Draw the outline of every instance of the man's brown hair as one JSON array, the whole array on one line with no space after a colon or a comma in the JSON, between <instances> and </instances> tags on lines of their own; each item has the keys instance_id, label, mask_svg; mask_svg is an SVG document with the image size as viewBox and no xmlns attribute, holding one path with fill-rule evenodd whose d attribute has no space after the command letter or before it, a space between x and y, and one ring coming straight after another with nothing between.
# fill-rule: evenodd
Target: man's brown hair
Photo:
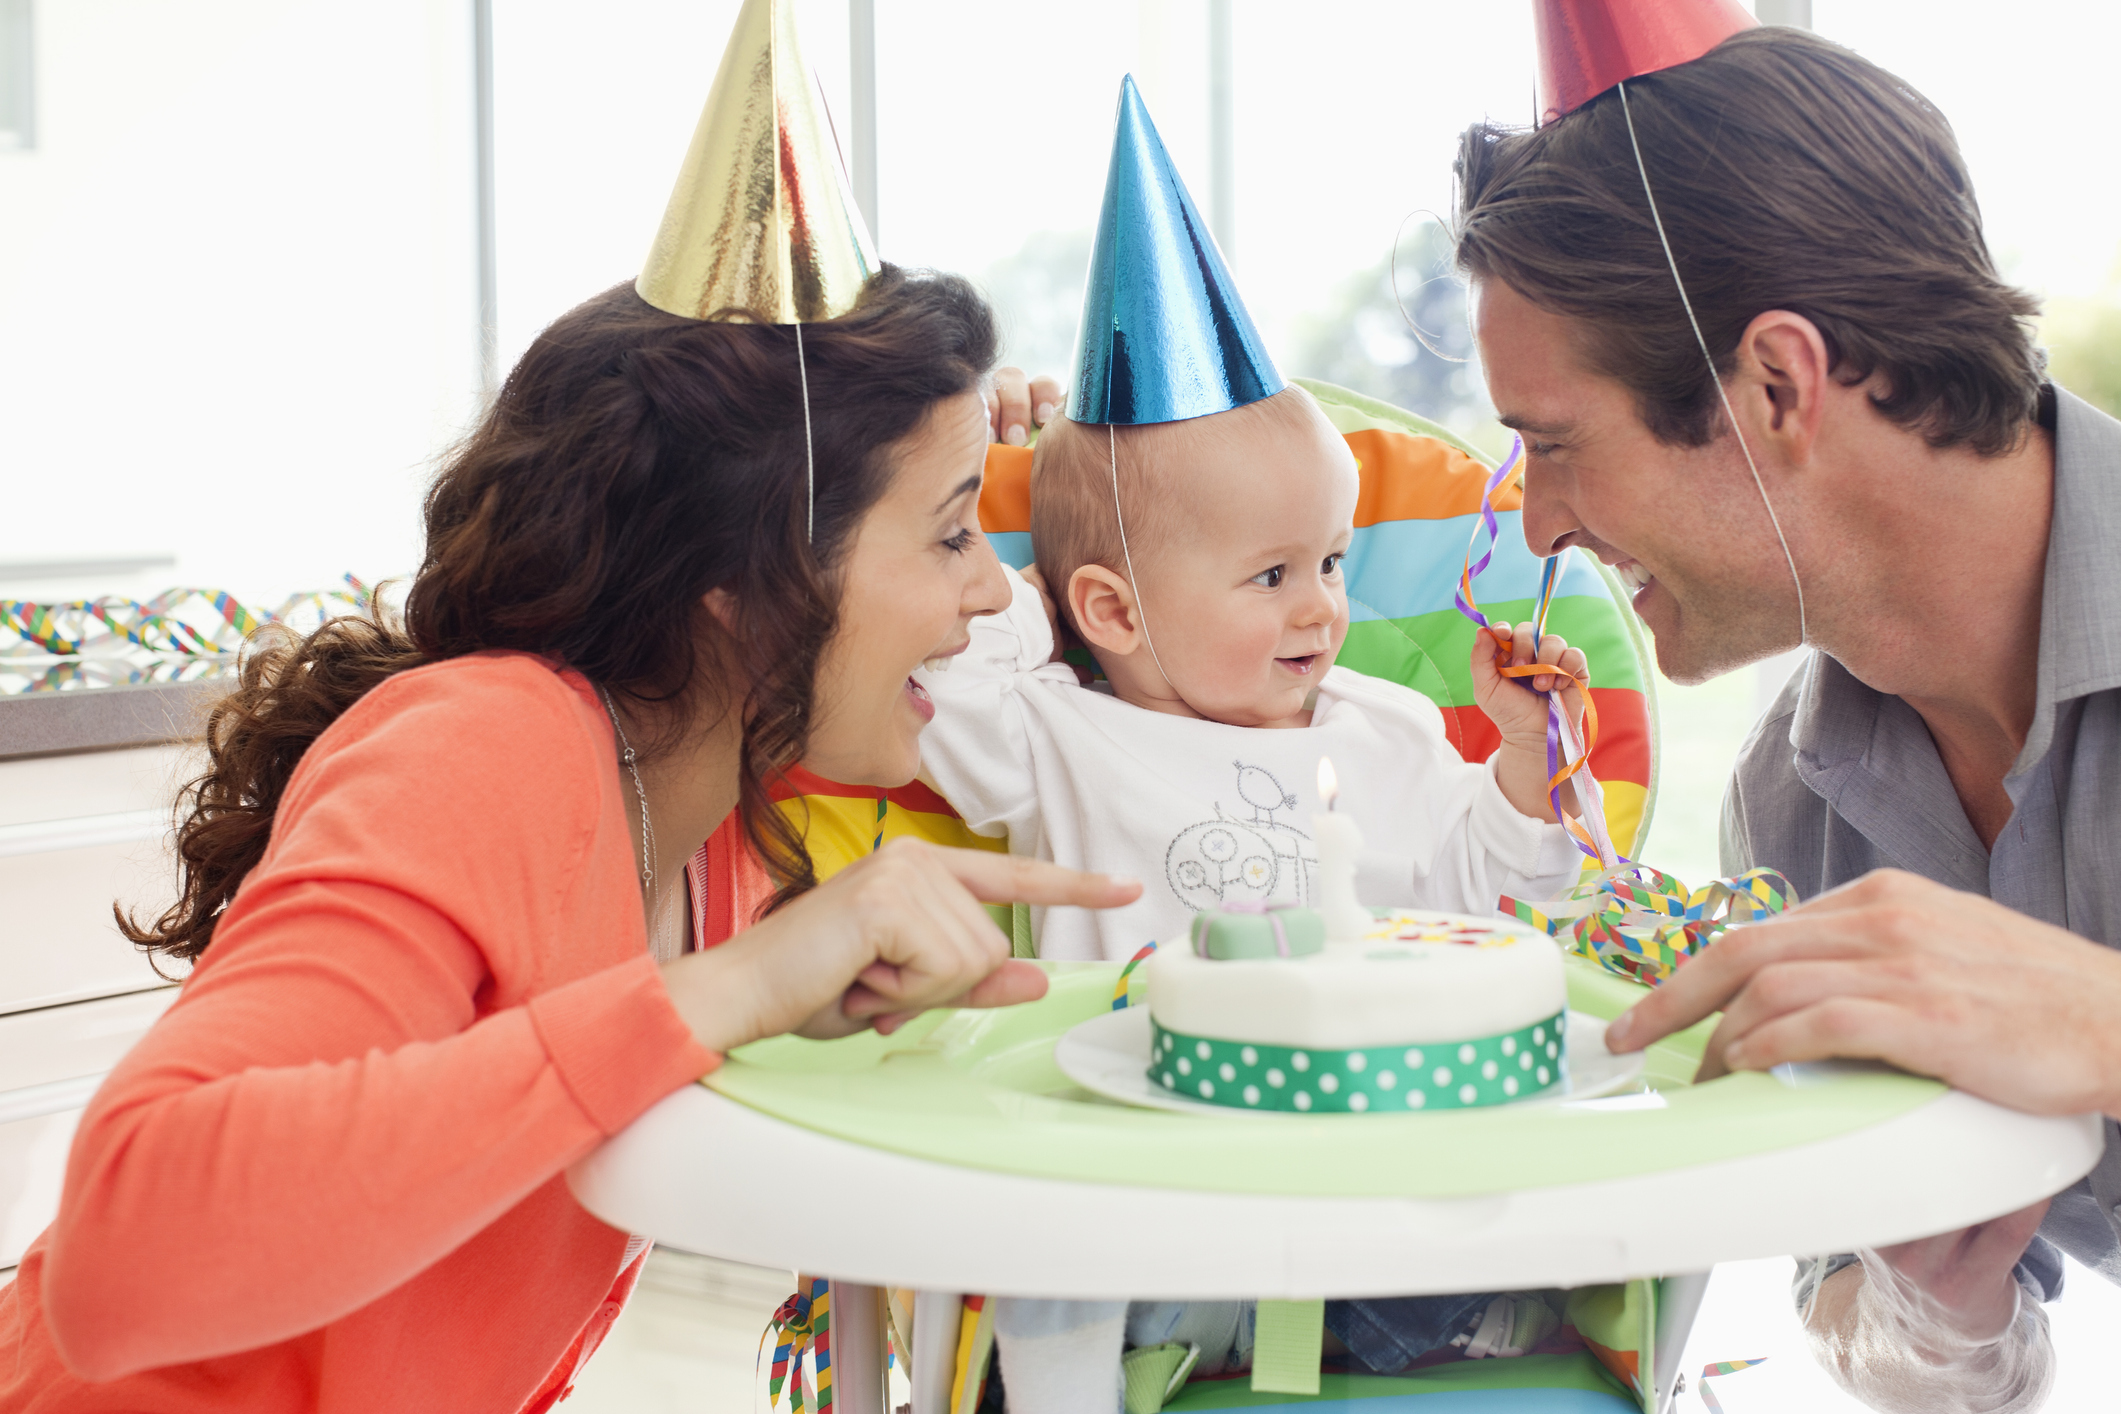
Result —
<instances>
[{"instance_id":1,"label":"man's brown hair","mask_svg":"<svg viewBox=\"0 0 2121 1414\"><path fill-rule=\"evenodd\" d=\"M2034 298L1999 279L1984 239L1975 195L1948 121L1907 84L1848 50L1800 30L1764 26L1732 36L1700 59L1627 82L1627 97L1663 225L1719 375L1729 377L1745 326L1770 308L1801 313L1822 332L1836 377L1848 385L1881 374L1878 410L1939 448L1963 444L1989 455L2017 446L2035 415L2044 379L2044 356L2033 341ZM1471 277L1500 279L1536 305L1577 321L1589 366L1632 390L1646 426L1665 443L1701 446L1721 432L1720 405L1654 226L1618 93L1610 91L1547 127L1518 131L1484 123L1466 130L1460 145L1457 262Z\"/></svg>"}]
</instances>

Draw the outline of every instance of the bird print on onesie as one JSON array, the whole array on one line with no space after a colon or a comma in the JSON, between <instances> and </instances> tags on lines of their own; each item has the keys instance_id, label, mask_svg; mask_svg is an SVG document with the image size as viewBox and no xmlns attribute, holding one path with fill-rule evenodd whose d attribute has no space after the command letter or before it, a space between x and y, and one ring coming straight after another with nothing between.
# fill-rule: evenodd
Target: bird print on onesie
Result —
<instances>
[{"instance_id":1,"label":"bird print on onesie","mask_svg":"<svg viewBox=\"0 0 2121 1414\"><path fill-rule=\"evenodd\" d=\"M1167 851L1166 878L1177 896L1193 909L1208 910L1225 903L1275 900L1302 905L1311 905L1316 887L1317 851L1309 835L1282 817L1296 808L1298 799L1267 769L1236 760L1236 789L1242 810L1226 810L1221 800L1213 803L1215 818L1189 825L1173 839Z\"/></svg>"}]
</instances>

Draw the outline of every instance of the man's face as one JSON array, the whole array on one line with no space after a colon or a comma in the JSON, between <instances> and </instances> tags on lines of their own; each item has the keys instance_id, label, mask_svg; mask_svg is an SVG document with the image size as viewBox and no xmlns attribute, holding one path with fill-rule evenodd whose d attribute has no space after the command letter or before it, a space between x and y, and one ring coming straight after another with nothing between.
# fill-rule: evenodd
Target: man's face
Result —
<instances>
[{"instance_id":1,"label":"man's face","mask_svg":"<svg viewBox=\"0 0 2121 1414\"><path fill-rule=\"evenodd\" d=\"M1573 320L1538 308L1500 280L1476 280L1472 293L1474 335L1492 399L1502 422L1521 433L1525 446L1523 529L1530 549L1542 556L1576 545L1613 567L1634 592L1633 608L1654 635L1659 667L1673 681L1692 684L1798 644L1798 617L1795 587L1737 440L1727 429L1706 447L1664 445L1643 425L1633 396L1620 382L1590 371L1579 352Z\"/></svg>"}]
</instances>

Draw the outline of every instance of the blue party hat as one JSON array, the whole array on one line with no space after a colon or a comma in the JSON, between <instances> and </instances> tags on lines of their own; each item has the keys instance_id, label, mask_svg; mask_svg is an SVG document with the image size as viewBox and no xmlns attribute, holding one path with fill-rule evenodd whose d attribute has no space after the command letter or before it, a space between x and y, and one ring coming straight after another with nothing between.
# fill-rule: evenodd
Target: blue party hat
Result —
<instances>
[{"instance_id":1,"label":"blue party hat","mask_svg":"<svg viewBox=\"0 0 2121 1414\"><path fill-rule=\"evenodd\" d=\"M1180 421L1230 410L1278 393L1286 386L1240 298L1220 251L1179 176L1130 75L1122 81L1112 155L1092 254L1068 413L1077 422L1135 425Z\"/></svg>"}]
</instances>

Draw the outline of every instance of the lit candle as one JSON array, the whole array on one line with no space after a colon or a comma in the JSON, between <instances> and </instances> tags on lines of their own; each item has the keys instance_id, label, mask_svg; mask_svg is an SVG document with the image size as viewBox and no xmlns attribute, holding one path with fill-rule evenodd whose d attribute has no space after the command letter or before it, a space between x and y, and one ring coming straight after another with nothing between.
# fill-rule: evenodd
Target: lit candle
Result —
<instances>
[{"instance_id":1,"label":"lit candle","mask_svg":"<svg viewBox=\"0 0 2121 1414\"><path fill-rule=\"evenodd\" d=\"M1374 922L1372 914L1360 904L1355 885L1357 859L1363 840L1351 816L1336 811L1337 777L1329 758L1321 758L1318 770L1318 789L1326 808L1311 817L1318 859L1319 890L1316 905L1323 919L1327 942L1359 942Z\"/></svg>"}]
</instances>

